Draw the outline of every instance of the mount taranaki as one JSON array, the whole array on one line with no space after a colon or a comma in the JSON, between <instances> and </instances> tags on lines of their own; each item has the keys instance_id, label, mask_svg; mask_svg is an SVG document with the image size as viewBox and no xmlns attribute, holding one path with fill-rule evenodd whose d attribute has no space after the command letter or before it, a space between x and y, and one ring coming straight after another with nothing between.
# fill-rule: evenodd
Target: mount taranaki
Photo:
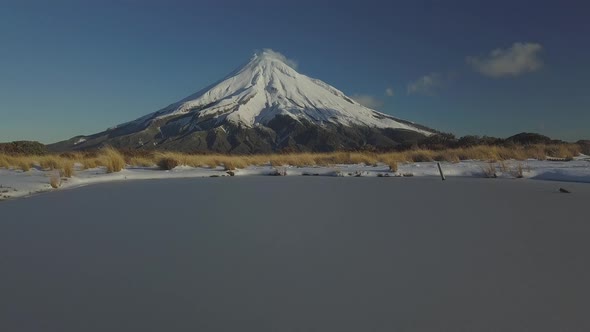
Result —
<instances>
[{"instance_id":1,"label":"mount taranaki","mask_svg":"<svg viewBox=\"0 0 590 332\"><path fill-rule=\"evenodd\" d=\"M289 150L294 151L318 151L349 150L369 148L390 149L400 144L415 142L437 131L381 113L363 106L333 87L319 80L300 74L289 66L281 54L267 49L253 56L249 62L220 81L161 110L90 136L79 136L47 146L52 150L59 151L93 149L108 145L118 148L175 150L189 152L261 153Z\"/></svg>"}]
</instances>

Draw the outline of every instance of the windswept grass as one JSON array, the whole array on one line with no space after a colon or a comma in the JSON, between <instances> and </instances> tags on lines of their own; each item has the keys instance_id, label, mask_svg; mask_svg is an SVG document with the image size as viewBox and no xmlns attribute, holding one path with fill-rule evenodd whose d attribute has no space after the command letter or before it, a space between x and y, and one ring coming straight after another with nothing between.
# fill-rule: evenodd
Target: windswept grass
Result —
<instances>
[{"instance_id":1,"label":"windswept grass","mask_svg":"<svg viewBox=\"0 0 590 332\"><path fill-rule=\"evenodd\" d=\"M227 171L253 166L269 165L275 167L291 166L300 167L318 166L331 167L342 164L388 165L392 171L396 171L399 163L429 162L434 161L457 163L462 160L475 160L500 163L500 169L505 172L501 162L505 160L514 160L523 161L529 158L543 160L549 157L570 160L580 154L582 146L575 144L548 144L550 145L509 146L476 146L463 148L440 150L430 150L418 149L396 152L378 153L370 152L290 153L249 155L193 154L170 152L134 151L121 151L108 147L94 152L73 152L60 154L34 155L14 155L0 154L0 167L19 169L27 171L34 167L44 170L59 170L67 177L73 175L75 163L79 164L82 169L105 167L108 173L117 172L128 166L150 167L157 166L163 169L170 169L177 166L204 167L212 168L221 167Z\"/></svg>"},{"instance_id":2,"label":"windswept grass","mask_svg":"<svg viewBox=\"0 0 590 332\"><path fill-rule=\"evenodd\" d=\"M6 156L2 155L0 155L0 168L9 168L11 165L8 161Z\"/></svg>"},{"instance_id":3,"label":"windswept grass","mask_svg":"<svg viewBox=\"0 0 590 332\"><path fill-rule=\"evenodd\" d=\"M41 168L45 170L50 170L59 169L61 168L65 158L55 155L45 155L47 156L43 156L39 157L38 163Z\"/></svg>"},{"instance_id":4,"label":"windswept grass","mask_svg":"<svg viewBox=\"0 0 590 332\"><path fill-rule=\"evenodd\" d=\"M74 166L73 162L64 161L61 166L61 168L59 172L61 177L71 178L74 174Z\"/></svg>"},{"instance_id":5,"label":"windswept grass","mask_svg":"<svg viewBox=\"0 0 590 332\"><path fill-rule=\"evenodd\" d=\"M120 172L126 165L125 160L123 156L120 152L113 148L107 147L102 150L98 159L101 165L106 167L107 173Z\"/></svg>"},{"instance_id":6,"label":"windswept grass","mask_svg":"<svg viewBox=\"0 0 590 332\"><path fill-rule=\"evenodd\" d=\"M30 160L21 160L17 162L16 167L20 169L25 172L29 171L31 168L31 164Z\"/></svg>"},{"instance_id":7,"label":"windswept grass","mask_svg":"<svg viewBox=\"0 0 590 332\"><path fill-rule=\"evenodd\" d=\"M82 169L90 169L98 167L100 164L100 160L97 158L87 158L89 159L84 159L80 160L81 166L82 164Z\"/></svg>"}]
</instances>

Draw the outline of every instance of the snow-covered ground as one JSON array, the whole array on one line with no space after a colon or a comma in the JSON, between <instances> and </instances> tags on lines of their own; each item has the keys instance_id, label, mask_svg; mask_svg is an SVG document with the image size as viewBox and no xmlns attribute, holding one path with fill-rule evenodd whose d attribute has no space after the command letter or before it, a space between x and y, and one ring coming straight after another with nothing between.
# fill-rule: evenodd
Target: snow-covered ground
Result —
<instances>
[{"instance_id":1,"label":"snow-covered ground","mask_svg":"<svg viewBox=\"0 0 590 332\"><path fill-rule=\"evenodd\" d=\"M78 168L72 178L63 178L61 187L57 189L52 188L50 184L50 178L57 175L57 171L45 171L34 168L26 172L18 170L0 168L0 200L27 196L37 193L48 191L68 189L96 183L150 179L210 177L231 176L221 168L197 168L181 166L169 171L165 171L154 168L130 167L119 172L107 174L103 167L84 170ZM341 176L380 177L439 176L436 162L402 163L396 172L391 172L388 166L383 165L371 166L361 164L353 165L335 165L331 167L294 167L288 166L276 168L271 166L253 166L231 172L236 176L255 176L274 175L278 173L285 173L289 176ZM572 161L540 161L536 160L518 161L506 161L502 163L495 163L496 176L500 178L518 178L518 167L522 167L522 177L528 179L566 181L590 183L590 156L581 156ZM487 177L486 170L490 167L490 163L479 161L464 161L457 163L440 163L446 177Z\"/></svg>"}]
</instances>

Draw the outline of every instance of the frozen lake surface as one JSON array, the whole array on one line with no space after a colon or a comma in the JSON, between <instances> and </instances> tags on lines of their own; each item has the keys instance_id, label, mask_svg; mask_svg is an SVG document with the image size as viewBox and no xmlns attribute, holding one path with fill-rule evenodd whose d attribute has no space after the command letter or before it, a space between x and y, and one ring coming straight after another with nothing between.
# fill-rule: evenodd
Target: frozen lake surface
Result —
<instances>
[{"instance_id":1,"label":"frozen lake surface","mask_svg":"<svg viewBox=\"0 0 590 332\"><path fill-rule=\"evenodd\" d=\"M450 178L445 183L435 178L237 177L154 180L106 183L0 203L0 331L466 331L589 331L590 327L590 184L498 179ZM571 194L558 193L560 187L571 190Z\"/></svg>"}]
</instances>

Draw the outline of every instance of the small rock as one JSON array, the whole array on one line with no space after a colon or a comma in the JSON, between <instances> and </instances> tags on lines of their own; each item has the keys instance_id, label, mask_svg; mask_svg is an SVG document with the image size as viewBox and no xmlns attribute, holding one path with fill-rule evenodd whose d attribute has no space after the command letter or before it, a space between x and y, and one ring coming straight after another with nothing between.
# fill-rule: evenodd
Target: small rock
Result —
<instances>
[{"instance_id":1,"label":"small rock","mask_svg":"<svg viewBox=\"0 0 590 332\"><path fill-rule=\"evenodd\" d=\"M235 172L231 171L227 171L226 173L231 176L235 176Z\"/></svg>"},{"instance_id":2,"label":"small rock","mask_svg":"<svg viewBox=\"0 0 590 332\"><path fill-rule=\"evenodd\" d=\"M563 188L560 188L559 191L561 193L571 193L571 192Z\"/></svg>"}]
</instances>

